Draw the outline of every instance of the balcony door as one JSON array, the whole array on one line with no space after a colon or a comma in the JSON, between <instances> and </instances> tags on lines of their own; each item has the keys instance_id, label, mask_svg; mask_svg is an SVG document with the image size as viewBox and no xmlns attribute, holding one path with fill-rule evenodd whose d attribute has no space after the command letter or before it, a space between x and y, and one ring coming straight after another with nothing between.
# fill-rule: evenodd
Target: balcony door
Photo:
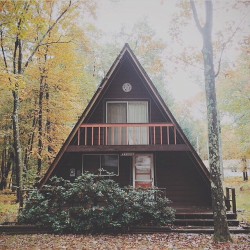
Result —
<instances>
[{"instance_id":1,"label":"balcony door","mask_svg":"<svg viewBox=\"0 0 250 250\"><path fill-rule=\"evenodd\" d=\"M148 102L144 101L138 101L140 102L132 101L125 102L107 102L107 106L106 109L107 113L106 118L106 122L110 124L121 123L125 124L126 123L134 123L132 124L141 123L148 123ZM148 128L141 126L136 127L134 124L133 126L113 127L108 128L108 145L144 145L148 144L149 139L148 136Z\"/></svg>"}]
</instances>

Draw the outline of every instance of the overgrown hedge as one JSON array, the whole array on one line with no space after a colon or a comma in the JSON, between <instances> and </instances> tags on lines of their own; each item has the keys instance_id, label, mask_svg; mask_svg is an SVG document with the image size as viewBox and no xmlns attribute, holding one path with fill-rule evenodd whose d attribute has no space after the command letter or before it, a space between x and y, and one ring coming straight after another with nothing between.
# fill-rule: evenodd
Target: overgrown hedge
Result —
<instances>
[{"instance_id":1,"label":"overgrown hedge","mask_svg":"<svg viewBox=\"0 0 250 250\"><path fill-rule=\"evenodd\" d=\"M61 178L53 177L48 185L44 186L42 190L37 190L32 192L19 216L19 223L40 225L50 227L54 232L61 233L89 233L106 232L110 230L118 231L125 230L129 227L139 225L165 225L170 224L174 221L175 214L173 209L169 207L170 201L159 193L162 191L146 190L121 189L117 183L112 180L94 176L88 172L83 175L79 177L72 183Z\"/></svg>"}]
</instances>

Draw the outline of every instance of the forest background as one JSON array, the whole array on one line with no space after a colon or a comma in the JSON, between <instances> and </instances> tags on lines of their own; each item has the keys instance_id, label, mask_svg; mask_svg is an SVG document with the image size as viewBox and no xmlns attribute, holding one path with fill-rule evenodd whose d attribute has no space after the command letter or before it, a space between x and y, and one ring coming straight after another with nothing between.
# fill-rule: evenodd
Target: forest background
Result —
<instances>
[{"instance_id":1,"label":"forest background","mask_svg":"<svg viewBox=\"0 0 250 250\"><path fill-rule=\"evenodd\" d=\"M18 164L22 164L24 188L29 188L41 177L49 166L89 101L99 84L125 43L129 44L179 123L192 144L203 160L207 160L207 125L202 56L201 51L202 44L192 18L189 1L131 1L107 0L99 1L83 0L79 1L63 0L46 0L42 1L30 0L15 1L3 0L0 3L0 156L1 171L0 189L19 185L16 180L19 173ZM248 1L217 1L214 5L214 50L217 73L216 84L221 123L223 160L250 158L250 141L249 137L250 125L250 82L249 58L250 50L249 5ZM20 146L16 142L16 136L20 136ZM198 2L198 7L203 8L202 1Z\"/></svg>"}]
</instances>

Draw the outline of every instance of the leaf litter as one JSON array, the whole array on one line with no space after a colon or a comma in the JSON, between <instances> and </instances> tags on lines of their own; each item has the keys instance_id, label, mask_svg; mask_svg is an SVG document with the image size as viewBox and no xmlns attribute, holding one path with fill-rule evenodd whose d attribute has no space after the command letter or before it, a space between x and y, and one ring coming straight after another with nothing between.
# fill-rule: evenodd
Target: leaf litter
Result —
<instances>
[{"instance_id":1,"label":"leaf litter","mask_svg":"<svg viewBox=\"0 0 250 250\"><path fill-rule=\"evenodd\" d=\"M209 250L213 249L224 250L232 250L236 249L243 250L250 250L250 235L246 235L240 234L232 235L233 243L213 243L213 235L198 234L170 233L168 234L133 234L111 235L59 235L45 234L23 235L0 235L0 249L3 250L7 249L16 250L27 250L32 249L36 250L41 249L52 250L69 250L73 249L86 250L158 250L172 249L170 250L185 249L185 250L192 249L198 249Z\"/></svg>"}]
</instances>

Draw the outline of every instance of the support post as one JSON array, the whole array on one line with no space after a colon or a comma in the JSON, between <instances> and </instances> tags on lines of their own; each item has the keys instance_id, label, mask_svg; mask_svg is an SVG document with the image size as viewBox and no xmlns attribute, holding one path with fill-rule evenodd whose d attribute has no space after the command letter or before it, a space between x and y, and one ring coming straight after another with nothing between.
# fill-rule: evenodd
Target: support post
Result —
<instances>
[{"instance_id":1,"label":"support post","mask_svg":"<svg viewBox=\"0 0 250 250\"><path fill-rule=\"evenodd\" d=\"M233 213L236 213L236 201L235 188L230 189L232 190L232 205Z\"/></svg>"}]
</instances>

